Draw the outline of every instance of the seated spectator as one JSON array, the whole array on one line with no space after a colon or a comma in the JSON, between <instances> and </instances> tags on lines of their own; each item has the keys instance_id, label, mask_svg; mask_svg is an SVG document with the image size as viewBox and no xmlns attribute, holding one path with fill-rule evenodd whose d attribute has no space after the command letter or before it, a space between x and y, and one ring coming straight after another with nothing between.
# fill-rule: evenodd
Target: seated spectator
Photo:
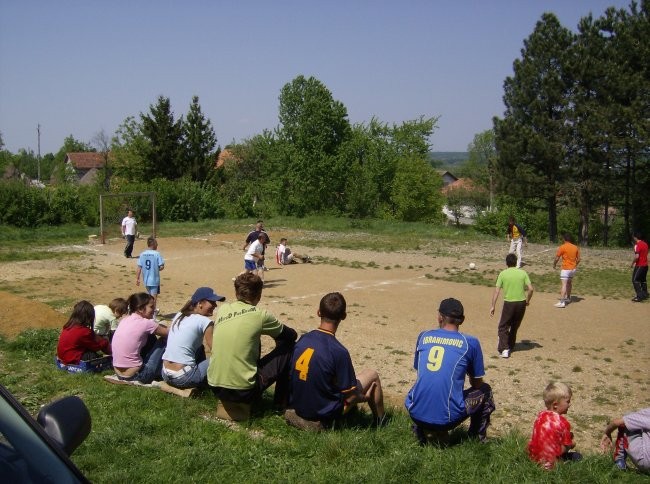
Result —
<instances>
[{"instance_id":1,"label":"seated spectator","mask_svg":"<svg viewBox=\"0 0 650 484\"><path fill-rule=\"evenodd\" d=\"M289 407L299 417L307 421L318 422L325 428L331 427L334 422L343 417L350 407L358 403L367 402L372 412L376 424L380 426L385 416L383 394L380 378L375 370L365 369L356 375L348 350L337 340L335 335L340 323L346 318L346 301L342 294L336 292L325 295L321 300L317 314L321 319L319 327L302 336L295 346L291 362L291 381ZM287 421L299 427L292 418L287 411Z\"/></svg>"},{"instance_id":2,"label":"seated spectator","mask_svg":"<svg viewBox=\"0 0 650 484\"><path fill-rule=\"evenodd\" d=\"M534 423L532 435L527 447L529 457L538 463L546 470L552 469L558 461L574 461L581 460L582 456L577 452L570 452L575 446L570 423L565 417L571 404L572 392L571 388L563 382L551 382L545 389L542 395L547 409L539 413Z\"/></svg>"},{"instance_id":3,"label":"seated spectator","mask_svg":"<svg viewBox=\"0 0 650 484\"><path fill-rule=\"evenodd\" d=\"M210 287L200 287L194 293L192 297L181 309L172 320L167 339L167 344L163 359L162 376L164 381L175 388L184 389L200 387L207 385L207 371L209 362L206 358L205 343L209 352L211 351L214 324L211 318L218 301L224 301L225 297L217 295Z\"/></svg>"},{"instance_id":4,"label":"seated spectator","mask_svg":"<svg viewBox=\"0 0 650 484\"><path fill-rule=\"evenodd\" d=\"M111 339L119 323L119 319L123 317L127 312L127 301L123 298L115 298L108 305L96 305L94 308L95 313L94 330L97 335Z\"/></svg>"},{"instance_id":5,"label":"seated spectator","mask_svg":"<svg viewBox=\"0 0 650 484\"><path fill-rule=\"evenodd\" d=\"M57 346L57 356L60 362L67 365L77 365L82 361L88 361L101 357L97 352L101 351L106 354L111 354L111 346L108 339L95 334L93 330L93 324L95 317L94 308L88 301L82 300L75 305L69 319L63 327Z\"/></svg>"},{"instance_id":6,"label":"seated spectator","mask_svg":"<svg viewBox=\"0 0 650 484\"><path fill-rule=\"evenodd\" d=\"M277 318L264 309L257 307L261 299L264 284L261 278L251 273L245 273L238 276L234 282L237 301L223 304L218 308L213 334L212 352L208 370L208 382L217 398L222 402L240 403L249 405L260 398L265 389L275 383L275 402L277 406L285 407L288 396L288 379L289 363L297 335L296 331L280 322ZM261 358L261 335L267 335L275 340L277 347Z\"/></svg>"},{"instance_id":7,"label":"seated spectator","mask_svg":"<svg viewBox=\"0 0 650 484\"><path fill-rule=\"evenodd\" d=\"M414 366L417 372L416 382L407 395L405 405L414 424L413 429L417 439L423 445L431 442L446 443L449 432L470 417L469 435L486 442L486 432L490 422L490 416L495 408L491 387L483 381L484 371L483 355L479 340L475 337L459 332L459 327L464 321L464 309L460 301L453 298L443 300L440 304L437 318L438 328L424 331L418 336L415 353ZM464 389L465 376L469 377L470 388Z\"/></svg>"},{"instance_id":8,"label":"seated spectator","mask_svg":"<svg viewBox=\"0 0 650 484\"><path fill-rule=\"evenodd\" d=\"M627 414L621 417L611 420L605 428L604 435L601 441L601 449L604 451L611 450L612 446L612 433L615 429L617 433L613 451L613 457L616 465L619 469L623 470L627 469L626 457L630 457L631 460L639 470L646 472L650 471L650 408L645 408L638 411Z\"/></svg>"},{"instance_id":9,"label":"seated spectator","mask_svg":"<svg viewBox=\"0 0 650 484\"><path fill-rule=\"evenodd\" d=\"M112 340L113 356L113 365L118 379L133 382L148 384L155 380L161 380L162 354L164 353L168 328L159 324L153 319L155 298L147 293L135 293L128 298L129 315L122 320L117 329Z\"/></svg>"}]
</instances>

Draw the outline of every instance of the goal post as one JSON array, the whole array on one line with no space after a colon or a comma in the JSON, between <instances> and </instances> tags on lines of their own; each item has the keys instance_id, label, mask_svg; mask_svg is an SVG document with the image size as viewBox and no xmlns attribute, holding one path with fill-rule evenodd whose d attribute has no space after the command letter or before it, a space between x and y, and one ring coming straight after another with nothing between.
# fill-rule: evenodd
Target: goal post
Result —
<instances>
[{"instance_id":1,"label":"goal post","mask_svg":"<svg viewBox=\"0 0 650 484\"><path fill-rule=\"evenodd\" d=\"M155 192L124 192L126 193L104 194L99 195L100 227L100 235L101 243L104 244L111 238L121 238L121 224L122 220L126 215L128 210L133 210L136 219L138 223L138 232L152 235L155 237L157 232L156 211L156 196Z\"/></svg>"}]
</instances>

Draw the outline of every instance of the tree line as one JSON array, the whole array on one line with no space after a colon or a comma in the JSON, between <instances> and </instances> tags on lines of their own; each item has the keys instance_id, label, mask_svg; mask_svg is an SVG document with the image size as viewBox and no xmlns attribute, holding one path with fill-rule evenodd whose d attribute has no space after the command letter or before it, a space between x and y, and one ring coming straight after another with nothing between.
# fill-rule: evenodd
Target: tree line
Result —
<instances>
[{"instance_id":1,"label":"tree line","mask_svg":"<svg viewBox=\"0 0 650 484\"><path fill-rule=\"evenodd\" d=\"M514 74L504 81L504 101L506 110L502 118L494 118L494 138L497 156L490 160L489 170L495 181L497 191L524 205L543 208L548 215L548 236L555 242L558 234L558 213L567 208L576 208L579 218L579 240L586 245L591 238L598 238L607 246L609 238L609 218L614 215L623 219L626 240L633 229L650 230L650 66L650 1L643 0L640 6L632 1L629 10L610 8L596 20L591 15L581 18L576 34L562 26L554 14L544 14L529 37L524 42L521 57L513 62ZM590 228L597 217L604 220L600 225L602 233L594 233Z\"/></svg>"},{"instance_id":2,"label":"tree line","mask_svg":"<svg viewBox=\"0 0 650 484\"><path fill-rule=\"evenodd\" d=\"M441 223L441 206L446 203L455 214L469 205L479 213L479 229L502 232L502 223L510 213L530 225L531 231L555 242L560 231L578 232L581 243L597 242L606 246L613 235L617 243L626 243L632 228L650 232L649 161L650 87L650 26L648 14L650 0L643 0L640 6L632 2L628 10L609 8L601 18L582 17L575 33L562 26L552 13L543 14L513 64L513 75L504 80L505 113L493 119L493 129L477 134L468 148L469 160L458 172L475 183L441 195L442 180L429 159L430 138L437 126L437 117L425 117L390 125L374 118L364 123L350 124L346 109L317 78L298 76L280 89L277 126L236 144L225 146L222 166L215 168L221 151L211 122L203 116L198 97L194 96L186 115L175 118L169 97L160 96L147 113L127 117L110 139L102 131L88 145L69 137L56 155L48 154L41 161L41 172L62 184L67 180L62 161L66 152L95 150L106 154L106 162L97 191L124 191L131 186L143 191L157 183L158 190L169 182L182 181L183 190L197 200L202 189L221 213L231 217L325 214ZM36 173L33 153L22 151L14 156L2 150L0 156L33 177ZM170 211L192 218L193 203L186 203L184 209ZM612 235L613 216L624 225Z\"/></svg>"}]
</instances>

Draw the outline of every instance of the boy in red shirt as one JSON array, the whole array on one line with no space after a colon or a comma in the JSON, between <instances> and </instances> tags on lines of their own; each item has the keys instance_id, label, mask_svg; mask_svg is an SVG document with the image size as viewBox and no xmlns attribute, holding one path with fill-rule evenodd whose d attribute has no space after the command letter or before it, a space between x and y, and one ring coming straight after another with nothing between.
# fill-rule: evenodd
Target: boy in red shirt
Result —
<instances>
[{"instance_id":1,"label":"boy in red shirt","mask_svg":"<svg viewBox=\"0 0 650 484\"><path fill-rule=\"evenodd\" d=\"M648 262L647 258L648 254L648 244L644 241L641 233L637 231L633 235L633 239L635 243L634 250L635 255L631 266L633 270L632 280L636 295L632 300L634 302L640 302L648 298L647 280Z\"/></svg>"},{"instance_id":2,"label":"boy in red shirt","mask_svg":"<svg viewBox=\"0 0 650 484\"><path fill-rule=\"evenodd\" d=\"M529 457L540 464L545 469L552 469L558 460L581 460L581 454L568 451L575 447L570 424L564 416L570 408L572 392L569 386L561 382L552 382L544 389L543 396L547 410L539 413L534 424L532 436L527 447Z\"/></svg>"}]
</instances>

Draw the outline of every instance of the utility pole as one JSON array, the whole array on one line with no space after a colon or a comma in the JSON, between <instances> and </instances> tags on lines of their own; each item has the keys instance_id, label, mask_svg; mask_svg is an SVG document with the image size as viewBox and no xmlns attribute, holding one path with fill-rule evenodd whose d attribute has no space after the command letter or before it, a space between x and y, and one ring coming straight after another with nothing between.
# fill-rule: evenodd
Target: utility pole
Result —
<instances>
[{"instance_id":1,"label":"utility pole","mask_svg":"<svg viewBox=\"0 0 650 484\"><path fill-rule=\"evenodd\" d=\"M37 166L37 180L40 184L41 173L40 166L41 159L40 144L40 122L37 126L38 140L38 145Z\"/></svg>"}]
</instances>

